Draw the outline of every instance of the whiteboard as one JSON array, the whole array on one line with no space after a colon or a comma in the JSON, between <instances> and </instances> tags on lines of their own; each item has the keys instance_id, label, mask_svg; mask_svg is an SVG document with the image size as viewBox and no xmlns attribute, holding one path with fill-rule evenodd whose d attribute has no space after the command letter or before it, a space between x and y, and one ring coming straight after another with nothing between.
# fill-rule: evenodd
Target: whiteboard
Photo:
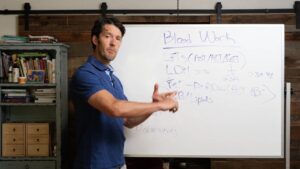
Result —
<instances>
[{"instance_id":1,"label":"whiteboard","mask_svg":"<svg viewBox=\"0 0 300 169\"><path fill-rule=\"evenodd\" d=\"M156 112L146 121L139 126L132 129L125 129L126 138L125 155L133 157L196 157L267 158L283 158L284 146L284 107L283 103L284 89L284 25L272 25L126 25L126 31L119 54L112 65L117 75L123 83L124 90L129 100L136 101L151 102L154 83L158 83L161 91L177 91L177 98L179 102L179 111L173 114L169 112Z\"/></svg>"}]
</instances>

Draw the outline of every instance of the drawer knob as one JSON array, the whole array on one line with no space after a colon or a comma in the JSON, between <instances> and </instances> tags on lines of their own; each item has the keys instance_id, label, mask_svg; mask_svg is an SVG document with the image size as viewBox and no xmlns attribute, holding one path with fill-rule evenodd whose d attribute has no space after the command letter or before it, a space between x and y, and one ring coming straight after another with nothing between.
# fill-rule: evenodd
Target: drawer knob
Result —
<instances>
[{"instance_id":1,"label":"drawer knob","mask_svg":"<svg viewBox=\"0 0 300 169\"><path fill-rule=\"evenodd\" d=\"M17 141L15 140L17 139L13 138L13 142Z\"/></svg>"},{"instance_id":2,"label":"drawer knob","mask_svg":"<svg viewBox=\"0 0 300 169\"><path fill-rule=\"evenodd\" d=\"M38 143L40 141L38 137L36 140Z\"/></svg>"},{"instance_id":3,"label":"drawer knob","mask_svg":"<svg viewBox=\"0 0 300 169\"><path fill-rule=\"evenodd\" d=\"M13 148L13 152L15 152L15 148Z\"/></svg>"},{"instance_id":4,"label":"drawer knob","mask_svg":"<svg viewBox=\"0 0 300 169\"><path fill-rule=\"evenodd\" d=\"M39 128L37 128L36 130L38 133L39 129Z\"/></svg>"},{"instance_id":5,"label":"drawer knob","mask_svg":"<svg viewBox=\"0 0 300 169\"><path fill-rule=\"evenodd\" d=\"M39 152L39 148L37 148L37 152Z\"/></svg>"},{"instance_id":6,"label":"drawer knob","mask_svg":"<svg viewBox=\"0 0 300 169\"><path fill-rule=\"evenodd\" d=\"M13 128L13 132L17 131L15 130L17 129Z\"/></svg>"}]
</instances>

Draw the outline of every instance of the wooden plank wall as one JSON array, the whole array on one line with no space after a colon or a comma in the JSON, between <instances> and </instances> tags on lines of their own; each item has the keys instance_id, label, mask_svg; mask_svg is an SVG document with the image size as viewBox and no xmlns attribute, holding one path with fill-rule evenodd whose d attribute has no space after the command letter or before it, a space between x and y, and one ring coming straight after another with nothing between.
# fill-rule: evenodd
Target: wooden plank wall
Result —
<instances>
[{"instance_id":1,"label":"wooden plank wall","mask_svg":"<svg viewBox=\"0 0 300 169\"><path fill-rule=\"evenodd\" d=\"M300 31L295 28L295 14L238 14L234 15L222 15L222 23L239 24L252 24L256 23L267 24L272 24L276 23L285 25L285 37L286 41L285 50L285 82L291 82L294 93L292 96L291 119L292 123L291 130L291 169L300 169L300 53ZM48 35L56 37L61 41L70 45L68 62L69 70L69 78L76 68L83 63L91 52L90 37L90 30L93 23L98 17L97 15L36 15L30 17L29 31L24 31L24 20L23 16L19 16L18 27L18 31L19 35ZM181 168L196 169L258 169L285 169L284 159L175 159L172 164L171 169ZM203 24L216 23L216 19L215 15L189 16L145 16L123 16L116 16L124 23L158 23L162 24L167 23L194 23ZM162 159L140 158L127 159L128 165L128 169L162 169ZM70 107L70 145L73 145L73 120L72 107ZM71 162L73 151L70 147L70 156ZM179 162L187 162L185 167L179 164L185 164Z\"/></svg>"}]
</instances>

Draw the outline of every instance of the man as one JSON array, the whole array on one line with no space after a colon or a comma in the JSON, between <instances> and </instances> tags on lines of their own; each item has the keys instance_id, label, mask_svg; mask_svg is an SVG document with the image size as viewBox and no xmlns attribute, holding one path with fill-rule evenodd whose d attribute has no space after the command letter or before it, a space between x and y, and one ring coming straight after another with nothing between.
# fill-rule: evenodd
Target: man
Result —
<instances>
[{"instance_id":1,"label":"man","mask_svg":"<svg viewBox=\"0 0 300 169\"><path fill-rule=\"evenodd\" d=\"M125 29L121 22L113 18L102 18L96 21L92 29L91 40L94 51L93 55L88 58L87 62L76 71L71 82L71 95L74 106L75 106L76 154L74 165L74 169L115 169L120 168L125 164L123 152L125 138L123 131L123 126L131 128L141 123L149 117L153 112L160 111L165 111L169 110L175 112L178 108L178 102L174 99L175 93L173 92L158 94L158 84L155 85L151 103L129 102L123 92L123 88L121 82L112 72L112 68L109 63L114 60L121 44L122 38L125 32Z\"/></svg>"}]
</instances>

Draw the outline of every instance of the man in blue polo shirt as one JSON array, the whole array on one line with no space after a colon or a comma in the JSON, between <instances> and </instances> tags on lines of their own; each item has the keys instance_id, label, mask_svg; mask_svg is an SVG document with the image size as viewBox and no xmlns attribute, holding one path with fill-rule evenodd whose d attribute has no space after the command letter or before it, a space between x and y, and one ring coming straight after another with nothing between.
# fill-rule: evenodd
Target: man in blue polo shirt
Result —
<instances>
[{"instance_id":1,"label":"man in blue polo shirt","mask_svg":"<svg viewBox=\"0 0 300 169\"><path fill-rule=\"evenodd\" d=\"M123 91L122 85L120 81L114 74L110 62L114 60L121 44L122 38L125 33L125 29L121 22L112 16L111 18L102 18L96 21L92 29L91 38L92 45L94 50L93 55L89 57L86 63L79 68L72 77L71 86L71 96L75 109L76 155L74 165L74 169L117 169L122 167L125 163L123 153L124 143L125 139L123 131L123 126L131 128L141 123L149 117L154 111L177 111L178 107L178 103L174 98L175 92L162 93L158 93L158 85L155 85L151 103L133 102L128 101Z\"/></svg>"}]
</instances>

